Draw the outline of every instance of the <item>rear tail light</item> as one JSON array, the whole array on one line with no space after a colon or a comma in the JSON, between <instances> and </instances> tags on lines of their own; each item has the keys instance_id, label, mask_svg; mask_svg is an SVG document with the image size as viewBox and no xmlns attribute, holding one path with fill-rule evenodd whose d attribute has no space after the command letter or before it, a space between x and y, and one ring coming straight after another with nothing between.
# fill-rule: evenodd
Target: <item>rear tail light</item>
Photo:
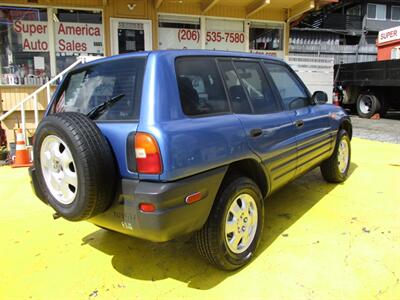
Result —
<instances>
[{"instance_id":1,"label":"rear tail light","mask_svg":"<svg viewBox=\"0 0 400 300\"><path fill-rule=\"evenodd\" d=\"M157 143L154 137L150 134L141 132L137 132L135 136L135 148L136 168L138 173L151 174L160 174L162 171L162 165L160 151Z\"/></svg>"}]
</instances>

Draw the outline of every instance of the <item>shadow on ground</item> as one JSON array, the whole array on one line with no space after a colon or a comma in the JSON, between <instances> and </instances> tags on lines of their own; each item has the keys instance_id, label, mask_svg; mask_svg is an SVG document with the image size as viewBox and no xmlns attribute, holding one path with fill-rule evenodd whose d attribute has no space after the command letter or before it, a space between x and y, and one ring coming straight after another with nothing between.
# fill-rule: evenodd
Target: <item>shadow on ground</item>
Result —
<instances>
[{"instance_id":1,"label":"shadow on ground","mask_svg":"<svg viewBox=\"0 0 400 300\"><path fill-rule=\"evenodd\" d=\"M89 245L111 256L112 266L120 273L128 277L140 280L155 281L171 278L186 283L189 287L204 290L214 287L228 277L240 271L232 272L224 272L214 268L201 259L197 253L193 239L187 238L160 244L149 242L106 230L100 229L84 237L82 245ZM264 232L258 251L258 256L280 236L287 237L285 231L315 205L337 185L325 183L320 174L319 167L311 172L291 183L270 197L266 203ZM358 165L351 163L349 175L355 170Z\"/></svg>"},{"instance_id":2,"label":"shadow on ground","mask_svg":"<svg viewBox=\"0 0 400 300\"><path fill-rule=\"evenodd\" d=\"M387 112L384 117L380 117L383 119L394 120L400 120L400 110L394 111L396 110L392 110ZM357 112L356 111L352 111L351 114L353 116L357 116Z\"/></svg>"},{"instance_id":3,"label":"shadow on ground","mask_svg":"<svg viewBox=\"0 0 400 300\"><path fill-rule=\"evenodd\" d=\"M390 111L386 114L385 118L395 120L400 120L400 111Z\"/></svg>"}]
</instances>

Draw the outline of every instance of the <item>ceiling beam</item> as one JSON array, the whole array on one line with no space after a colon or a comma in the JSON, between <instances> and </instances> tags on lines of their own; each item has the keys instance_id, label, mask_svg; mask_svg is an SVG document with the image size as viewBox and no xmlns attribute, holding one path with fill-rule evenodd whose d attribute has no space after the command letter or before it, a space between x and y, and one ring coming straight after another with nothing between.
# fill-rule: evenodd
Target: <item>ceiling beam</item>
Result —
<instances>
[{"instance_id":1,"label":"ceiling beam","mask_svg":"<svg viewBox=\"0 0 400 300\"><path fill-rule=\"evenodd\" d=\"M305 0L291 7L289 10L288 22L291 22L302 15L303 14L315 8L315 1L313 0Z\"/></svg>"},{"instance_id":2,"label":"ceiling beam","mask_svg":"<svg viewBox=\"0 0 400 300\"><path fill-rule=\"evenodd\" d=\"M163 1L164 0L156 0L155 3L155 9L158 9L161 5Z\"/></svg>"},{"instance_id":3,"label":"ceiling beam","mask_svg":"<svg viewBox=\"0 0 400 300\"><path fill-rule=\"evenodd\" d=\"M221 0L210 0L212 1L208 1L204 6L202 10L202 14L205 14L207 12L219 2Z\"/></svg>"},{"instance_id":4,"label":"ceiling beam","mask_svg":"<svg viewBox=\"0 0 400 300\"><path fill-rule=\"evenodd\" d=\"M246 18L247 18L265 7L270 4L270 0L257 0L249 4L246 8Z\"/></svg>"},{"instance_id":5,"label":"ceiling beam","mask_svg":"<svg viewBox=\"0 0 400 300\"><path fill-rule=\"evenodd\" d=\"M317 0L315 4L316 5L315 9L318 10L319 10L323 7L330 4L339 3L339 0Z\"/></svg>"}]
</instances>

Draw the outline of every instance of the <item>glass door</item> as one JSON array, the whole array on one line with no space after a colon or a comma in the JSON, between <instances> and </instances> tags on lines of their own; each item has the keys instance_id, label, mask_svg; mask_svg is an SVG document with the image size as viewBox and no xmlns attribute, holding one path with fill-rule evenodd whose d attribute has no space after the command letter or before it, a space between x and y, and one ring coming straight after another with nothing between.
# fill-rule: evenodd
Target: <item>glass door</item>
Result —
<instances>
[{"instance_id":1,"label":"glass door","mask_svg":"<svg viewBox=\"0 0 400 300\"><path fill-rule=\"evenodd\" d=\"M145 51L152 50L152 42L151 25L151 21L149 20L121 19L111 18L111 50L113 55L126 53L140 51Z\"/></svg>"}]
</instances>

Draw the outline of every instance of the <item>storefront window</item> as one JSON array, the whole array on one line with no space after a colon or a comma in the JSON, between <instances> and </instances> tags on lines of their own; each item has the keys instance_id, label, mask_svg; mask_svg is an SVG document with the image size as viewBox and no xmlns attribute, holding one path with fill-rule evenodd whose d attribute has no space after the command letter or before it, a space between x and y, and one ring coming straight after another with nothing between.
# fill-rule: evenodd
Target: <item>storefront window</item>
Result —
<instances>
[{"instance_id":1,"label":"storefront window","mask_svg":"<svg viewBox=\"0 0 400 300\"><path fill-rule=\"evenodd\" d=\"M279 56L282 51L283 53L283 24L277 23L261 23L251 22L249 30L249 47L251 52L264 52L268 54L277 55Z\"/></svg>"},{"instance_id":2,"label":"storefront window","mask_svg":"<svg viewBox=\"0 0 400 300\"><path fill-rule=\"evenodd\" d=\"M231 20L211 19L206 19L206 49L218 50L241 51L245 51L245 43L244 22L242 21Z\"/></svg>"},{"instance_id":3,"label":"storefront window","mask_svg":"<svg viewBox=\"0 0 400 300\"><path fill-rule=\"evenodd\" d=\"M74 10L54 9L53 15L55 38L56 66L57 74L76 61L77 56L83 55L98 56L104 56L102 24L102 16L101 12L93 11Z\"/></svg>"},{"instance_id":4,"label":"storefront window","mask_svg":"<svg viewBox=\"0 0 400 300\"><path fill-rule=\"evenodd\" d=\"M47 10L39 8L5 7L0 5L0 66L1 84L18 85L40 85L46 82L50 77L50 66L49 43L47 21Z\"/></svg>"},{"instance_id":5,"label":"storefront window","mask_svg":"<svg viewBox=\"0 0 400 300\"><path fill-rule=\"evenodd\" d=\"M191 17L177 16L159 15L159 26L158 30L159 44L159 49L201 49L200 34L200 18Z\"/></svg>"}]
</instances>

